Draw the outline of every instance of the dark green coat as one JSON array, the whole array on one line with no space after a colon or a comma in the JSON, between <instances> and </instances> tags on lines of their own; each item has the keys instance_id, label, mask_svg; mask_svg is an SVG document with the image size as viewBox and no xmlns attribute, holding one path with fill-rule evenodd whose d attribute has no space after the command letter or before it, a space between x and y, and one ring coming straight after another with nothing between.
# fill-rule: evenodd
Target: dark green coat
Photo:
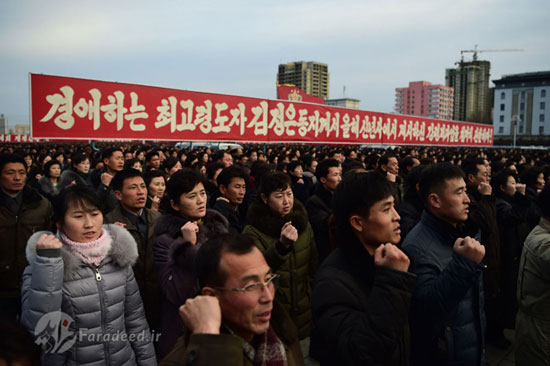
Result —
<instances>
[{"instance_id":1,"label":"dark green coat","mask_svg":"<svg viewBox=\"0 0 550 366\"><path fill-rule=\"evenodd\" d=\"M280 284L276 296L295 323L300 340L308 337L311 330L311 308L312 280L318 266L318 256L312 229L308 221L306 210L300 202L295 199L293 209L287 216L283 217L273 212L262 202L256 199L249 208L247 218L247 224L242 233L251 237L262 252L268 264L274 272L280 275ZM298 230L299 236L297 240L289 249L288 253L282 254L277 247L282 227L287 221L291 221L293 226Z\"/></svg>"}]
</instances>

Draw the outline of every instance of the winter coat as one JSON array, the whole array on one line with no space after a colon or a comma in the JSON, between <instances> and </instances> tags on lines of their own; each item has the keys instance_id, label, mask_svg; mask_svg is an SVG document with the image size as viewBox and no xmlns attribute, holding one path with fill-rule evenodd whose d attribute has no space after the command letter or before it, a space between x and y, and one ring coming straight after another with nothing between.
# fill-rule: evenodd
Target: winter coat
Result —
<instances>
[{"instance_id":1,"label":"winter coat","mask_svg":"<svg viewBox=\"0 0 550 366\"><path fill-rule=\"evenodd\" d=\"M160 365L165 366L189 365L198 366L222 365L226 366L253 366L252 361L248 358L243 350L243 339L234 335L228 334L222 326L221 334L217 335L203 334L186 334L178 339L178 342L170 354L162 361ZM304 362L296 329L292 321L282 307L274 300L271 318L271 326L283 344L286 352L288 366L303 366Z\"/></svg>"},{"instance_id":2,"label":"winter coat","mask_svg":"<svg viewBox=\"0 0 550 366\"><path fill-rule=\"evenodd\" d=\"M515 336L516 350L516 366L527 366L550 365L550 230L550 219L542 218L539 223L528 236L525 242L520 262L517 297L519 304L519 311L517 315Z\"/></svg>"},{"instance_id":3,"label":"winter coat","mask_svg":"<svg viewBox=\"0 0 550 366\"><path fill-rule=\"evenodd\" d=\"M88 179L88 184L94 189L96 193L98 198L103 202L103 212L107 214L113 210L117 206L118 202L115 196L112 187L104 185L101 180L101 175L107 171L104 167L100 169L95 169L89 174Z\"/></svg>"},{"instance_id":4,"label":"winter coat","mask_svg":"<svg viewBox=\"0 0 550 366\"><path fill-rule=\"evenodd\" d=\"M52 207L51 203L34 189L26 185L22 192L22 204L17 214L8 209L5 204L0 204L0 298L20 298L21 284L21 280L24 269L27 265L27 260L25 256L25 250L28 240L34 232L45 230L50 230L52 225Z\"/></svg>"},{"instance_id":5,"label":"winter coat","mask_svg":"<svg viewBox=\"0 0 550 366\"><path fill-rule=\"evenodd\" d=\"M73 181L74 181L76 185L83 185L87 187L88 183L84 177L74 170L72 169L67 169L62 172L60 177L59 179L58 186L59 186L61 190L71 185Z\"/></svg>"},{"instance_id":6,"label":"winter coat","mask_svg":"<svg viewBox=\"0 0 550 366\"><path fill-rule=\"evenodd\" d=\"M311 354L323 365L408 365L410 352L409 309L416 279L414 274L403 272L380 266L375 266L373 258L358 240L354 236L345 246L341 246L329 255L318 270L313 291L313 313L314 327L311 339Z\"/></svg>"},{"instance_id":7,"label":"winter coat","mask_svg":"<svg viewBox=\"0 0 550 366\"><path fill-rule=\"evenodd\" d=\"M403 242L408 234L421 219L422 212L424 208L424 203L418 195L414 195L408 196L406 194L404 199L399 206L397 210L401 218L400 222L401 236L401 242Z\"/></svg>"},{"instance_id":8,"label":"winter coat","mask_svg":"<svg viewBox=\"0 0 550 366\"><path fill-rule=\"evenodd\" d=\"M158 219L154 229L155 235L153 250L155 264L162 296L161 317L160 322L161 336L158 343L157 352L160 360L170 351L180 335L183 328L183 322L179 315L179 307L198 290L198 286L195 274L194 260L198 248L209 239L228 232L228 222L221 214L213 210L207 210L206 215L199 227L196 245L184 241L180 228L189 220L179 215L167 214Z\"/></svg>"},{"instance_id":9,"label":"winter coat","mask_svg":"<svg viewBox=\"0 0 550 366\"><path fill-rule=\"evenodd\" d=\"M415 266L414 273L418 276L411 308L411 365L464 365L473 366L485 364L484 348L485 320L482 271L483 265L470 260L454 252L453 246L457 238L464 235L449 224L424 210L421 220L408 235L401 248L408 254Z\"/></svg>"},{"instance_id":10,"label":"winter coat","mask_svg":"<svg viewBox=\"0 0 550 366\"><path fill-rule=\"evenodd\" d=\"M244 223L246 215L246 208L242 205L240 205L235 209L231 207L229 202L220 199L215 201L213 205L213 209L223 215L228 221L229 227L229 231L233 233L240 234L244 227Z\"/></svg>"},{"instance_id":11,"label":"winter coat","mask_svg":"<svg viewBox=\"0 0 550 366\"><path fill-rule=\"evenodd\" d=\"M500 317L500 324L505 328L513 329L515 325L515 319L517 311L517 302L516 298L519 264L524 241L529 232L526 229L528 225L526 221L530 202L525 196L518 193L513 197L497 192L496 197L497 222L499 231L500 243L500 263L501 269L500 281L501 295L499 299Z\"/></svg>"},{"instance_id":12,"label":"winter coat","mask_svg":"<svg viewBox=\"0 0 550 366\"><path fill-rule=\"evenodd\" d=\"M331 248L329 236L329 219L332 213L332 194L328 191L320 184L318 184L313 195L308 199L305 205L311 226L313 230L319 257L319 262L321 262L330 254Z\"/></svg>"},{"instance_id":13,"label":"winter coat","mask_svg":"<svg viewBox=\"0 0 550 366\"><path fill-rule=\"evenodd\" d=\"M74 333L76 342L67 350L61 353L50 352L45 354L43 363L49 365L156 365L155 354L138 287L131 267L138 255L137 246L131 235L124 228L114 225L104 225L103 229L107 231L112 239L112 248L106 257L97 268L84 263L64 245L61 249L35 249L41 234L53 234L49 232L36 232L29 240L26 250L27 258L30 264L25 270L23 275L21 324L28 330L40 338L41 324L40 319L45 315L61 311L70 317L68 330ZM44 330L51 340L52 331Z\"/></svg>"},{"instance_id":14,"label":"winter coat","mask_svg":"<svg viewBox=\"0 0 550 366\"><path fill-rule=\"evenodd\" d=\"M290 316L296 325L300 339L308 337L311 329L311 288L314 274L318 266L318 256L313 231L308 221L306 210L300 202L295 199L293 209L289 214L283 217L275 213L260 200L255 200L249 208L247 219L248 225L243 229L243 234L250 236L264 255L266 261L273 271L281 276L276 296ZM297 240L286 250L279 241L281 228L289 220L297 230L299 235Z\"/></svg>"},{"instance_id":15,"label":"winter coat","mask_svg":"<svg viewBox=\"0 0 550 366\"><path fill-rule=\"evenodd\" d=\"M139 231L123 213L119 203L113 211L105 216L105 223L112 223L118 222L123 223L134 239L136 241L139 255L136 262L133 267L135 277L139 287L148 323L151 329L158 331L159 329L161 302L161 294L154 262L153 254L154 226L161 215L160 213L144 208L147 222L147 236L143 237Z\"/></svg>"},{"instance_id":16,"label":"winter coat","mask_svg":"<svg viewBox=\"0 0 550 366\"><path fill-rule=\"evenodd\" d=\"M59 183L60 182L58 179L58 183L54 186L50 179L46 176L44 175L39 179L38 183L38 187L40 194L41 194L49 200L51 201L60 193L60 189L61 187Z\"/></svg>"}]
</instances>

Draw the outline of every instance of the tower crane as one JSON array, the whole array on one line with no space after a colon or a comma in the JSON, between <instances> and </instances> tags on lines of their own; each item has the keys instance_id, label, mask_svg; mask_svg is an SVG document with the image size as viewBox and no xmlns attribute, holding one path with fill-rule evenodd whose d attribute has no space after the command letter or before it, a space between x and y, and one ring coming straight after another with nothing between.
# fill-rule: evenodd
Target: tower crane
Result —
<instances>
[{"instance_id":1,"label":"tower crane","mask_svg":"<svg viewBox=\"0 0 550 366\"><path fill-rule=\"evenodd\" d=\"M466 53L473 53L473 61L477 61L477 55L478 53L487 52L521 52L524 50L522 49L496 49L478 50L478 45L475 45L474 49L472 50L461 50L461 64L463 61L465 52Z\"/></svg>"}]
</instances>

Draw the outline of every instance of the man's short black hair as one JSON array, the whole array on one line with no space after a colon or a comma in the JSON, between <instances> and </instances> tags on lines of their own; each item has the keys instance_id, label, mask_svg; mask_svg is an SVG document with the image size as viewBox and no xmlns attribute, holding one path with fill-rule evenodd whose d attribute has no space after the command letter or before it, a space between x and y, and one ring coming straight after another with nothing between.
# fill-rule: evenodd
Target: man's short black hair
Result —
<instances>
[{"instance_id":1,"label":"man's short black hair","mask_svg":"<svg viewBox=\"0 0 550 366\"><path fill-rule=\"evenodd\" d=\"M421 198L426 204L428 196L432 193L441 194L446 187L448 180L465 178L464 172L458 167L450 163L444 162L446 163L440 163L428 165L422 172L418 184Z\"/></svg>"},{"instance_id":2,"label":"man's short black hair","mask_svg":"<svg viewBox=\"0 0 550 366\"><path fill-rule=\"evenodd\" d=\"M216 152L213 158L213 161L216 162L221 162L219 161L223 160L225 154L231 155L230 153L225 150L220 150Z\"/></svg>"},{"instance_id":3,"label":"man's short black hair","mask_svg":"<svg viewBox=\"0 0 550 366\"><path fill-rule=\"evenodd\" d=\"M228 233L215 236L199 247L195 259L195 271L200 287L208 286L213 287L223 287L225 283L228 274L221 271L220 266L221 256L226 253L230 253L242 255L250 253L256 245L250 236L240 234Z\"/></svg>"},{"instance_id":4,"label":"man's short black hair","mask_svg":"<svg viewBox=\"0 0 550 366\"><path fill-rule=\"evenodd\" d=\"M390 158L394 158L398 160L396 155L390 152L387 152L381 156L378 162L379 169L382 165L386 165L390 162L389 161Z\"/></svg>"},{"instance_id":5,"label":"man's short black hair","mask_svg":"<svg viewBox=\"0 0 550 366\"><path fill-rule=\"evenodd\" d=\"M129 169L124 169L117 173L113 179L112 180L110 186L112 187L113 191L122 191L123 186L125 180L130 178L137 177L143 177L142 173L138 170L133 168L127 168Z\"/></svg>"},{"instance_id":6,"label":"man's short black hair","mask_svg":"<svg viewBox=\"0 0 550 366\"><path fill-rule=\"evenodd\" d=\"M328 176L329 172L329 168L334 167L338 168L340 166L340 162L335 159L330 158L332 159L326 159L319 162L316 168L315 175L319 182L321 178L325 178Z\"/></svg>"},{"instance_id":7,"label":"man's short black hair","mask_svg":"<svg viewBox=\"0 0 550 366\"><path fill-rule=\"evenodd\" d=\"M290 177L286 174L282 172L278 171L270 172L263 175L260 182L259 193L263 194L267 197L273 192L281 190L285 190L292 186Z\"/></svg>"},{"instance_id":8,"label":"man's short black hair","mask_svg":"<svg viewBox=\"0 0 550 366\"><path fill-rule=\"evenodd\" d=\"M335 191L333 198L333 211L336 222L336 236L343 239L339 240L340 246L345 246L350 242L353 237L353 231L349 219L353 214L358 214L364 217L369 217L370 209L375 203L387 198L393 194L392 186L386 178L379 174L374 172L350 172L350 174L346 175Z\"/></svg>"},{"instance_id":9,"label":"man's short black hair","mask_svg":"<svg viewBox=\"0 0 550 366\"><path fill-rule=\"evenodd\" d=\"M102 161L105 159L109 159L114 153L114 152L118 151L122 153L122 149L118 147L108 147L110 148L103 149L101 156L102 156Z\"/></svg>"},{"instance_id":10,"label":"man's short black hair","mask_svg":"<svg viewBox=\"0 0 550 366\"><path fill-rule=\"evenodd\" d=\"M467 176L471 174L475 176L479 171L478 165L484 165L485 163L485 159L481 158L477 158L473 159L465 160L461 167L464 172L466 178Z\"/></svg>"},{"instance_id":11,"label":"man's short black hair","mask_svg":"<svg viewBox=\"0 0 550 366\"><path fill-rule=\"evenodd\" d=\"M217 179L218 186L222 185L226 187L230 185L232 178L242 178L246 182L248 177L245 172L241 167L237 166L230 166L223 169L218 176Z\"/></svg>"},{"instance_id":12,"label":"man's short black hair","mask_svg":"<svg viewBox=\"0 0 550 366\"><path fill-rule=\"evenodd\" d=\"M143 175L146 186L149 187L150 184L153 179L154 178L158 177L162 177L165 180L164 174L161 171L157 170L150 170L146 172ZM118 172L117 176L119 174Z\"/></svg>"},{"instance_id":13,"label":"man's short black hair","mask_svg":"<svg viewBox=\"0 0 550 366\"><path fill-rule=\"evenodd\" d=\"M23 157L19 155L13 154L0 154L0 172L1 172L6 164L11 163L22 163L26 171L27 167L27 166L25 161Z\"/></svg>"},{"instance_id":14,"label":"man's short black hair","mask_svg":"<svg viewBox=\"0 0 550 366\"><path fill-rule=\"evenodd\" d=\"M146 162L150 162L152 158L152 157L156 156L160 157L160 154L155 150L154 150L147 153L146 152L145 158Z\"/></svg>"},{"instance_id":15,"label":"man's short black hair","mask_svg":"<svg viewBox=\"0 0 550 366\"><path fill-rule=\"evenodd\" d=\"M521 183L526 184L527 187L535 188L535 187L537 183L538 176L542 173L543 173L543 169L540 167L535 166L524 170L520 175L520 177Z\"/></svg>"}]
</instances>

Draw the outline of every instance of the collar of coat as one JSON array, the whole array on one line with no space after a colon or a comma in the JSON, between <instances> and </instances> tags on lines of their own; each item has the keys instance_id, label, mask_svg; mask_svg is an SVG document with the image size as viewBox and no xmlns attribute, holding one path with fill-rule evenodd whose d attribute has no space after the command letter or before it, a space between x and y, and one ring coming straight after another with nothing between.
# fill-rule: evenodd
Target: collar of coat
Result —
<instances>
[{"instance_id":1,"label":"collar of coat","mask_svg":"<svg viewBox=\"0 0 550 366\"><path fill-rule=\"evenodd\" d=\"M181 227L190 220L180 215L166 214L160 217L155 225L154 232L157 237L164 234L168 234L170 237L175 238L182 235L181 232ZM202 224L208 227L216 228L216 232L227 232L228 222L226 218L217 211L208 209Z\"/></svg>"},{"instance_id":2,"label":"collar of coat","mask_svg":"<svg viewBox=\"0 0 550 366\"><path fill-rule=\"evenodd\" d=\"M295 199L293 208L289 214L282 217L273 211L258 198L249 206L247 217L247 223L253 226L263 233L264 233L272 237L279 237L282 226L287 222L291 221L293 226L297 229L299 234L300 234L306 230L308 222L307 213L303 205L299 201Z\"/></svg>"},{"instance_id":3,"label":"collar of coat","mask_svg":"<svg viewBox=\"0 0 550 366\"><path fill-rule=\"evenodd\" d=\"M453 246L455 240L460 237L463 232L464 228L464 224L458 224L457 227L452 226L451 224L437 217L425 209L422 213L421 222L443 237L451 241Z\"/></svg>"},{"instance_id":4,"label":"collar of coat","mask_svg":"<svg viewBox=\"0 0 550 366\"><path fill-rule=\"evenodd\" d=\"M375 268L374 259L355 235L351 233L344 239L346 241L345 245L341 245L338 250L341 250L343 256L349 264L355 278L357 278L360 283L366 285L365 290L370 291L371 285L374 280L374 274Z\"/></svg>"},{"instance_id":5,"label":"collar of coat","mask_svg":"<svg viewBox=\"0 0 550 366\"><path fill-rule=\"evenodd\" d=\"M38 182L39 185L41 190L48 195L53 196L51 197L55 196L60 193L59 192L60 183L60 179L58 179L58 183L55 187L53 184L49 178L49 177L45 176L42 176Z\"/></svg>"},{"instance_id":6,"label":"collar of coat","mask_svg":"<svg viewBox=\"0 0 550 366\"><path fill-rule=\"evenodd\" d=\"M107 231L112 239L111 250L101 264L113 261L121 267L134 264L138 257L138 251L136 242L131 235L126 229L114 224L103 225L103 229ZM82 266L89 266L84 263L64 245L61 249L61 256L63 260L64 268L64 280L70 280L77 277L78 269ZM54 233L46 231L35 232L29 239L26 248L26 255L28 262L32 264L36 257L36 246L41 234L54 235Z\"/></svg>"},{"instance_id":7,"label":"collar of coat","mask_svg":"<svg viewBox=\"0 0 550 366\"><path fill-rule=\"evenodd\" d=\"M322 182L318 182L316 185L314 194L320 198L331 211L332 211L332 199L333 195L326 189L325 189L321 183Z\"/></svg>"}]
</instances>

